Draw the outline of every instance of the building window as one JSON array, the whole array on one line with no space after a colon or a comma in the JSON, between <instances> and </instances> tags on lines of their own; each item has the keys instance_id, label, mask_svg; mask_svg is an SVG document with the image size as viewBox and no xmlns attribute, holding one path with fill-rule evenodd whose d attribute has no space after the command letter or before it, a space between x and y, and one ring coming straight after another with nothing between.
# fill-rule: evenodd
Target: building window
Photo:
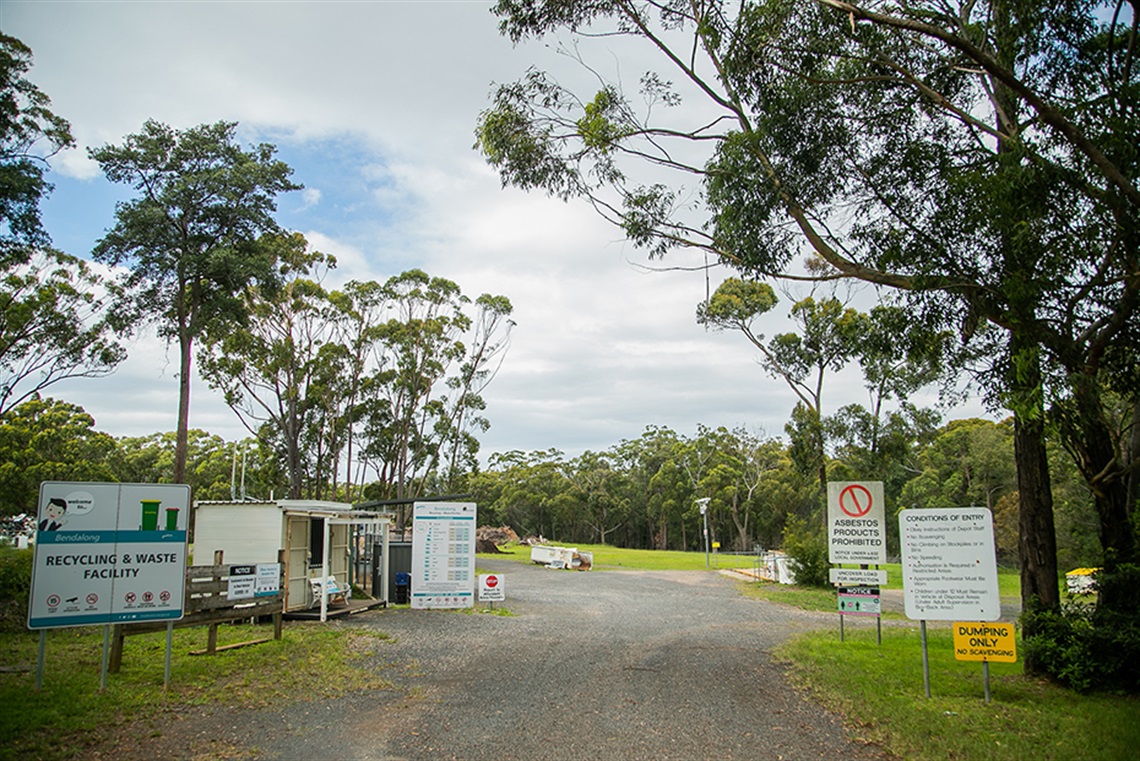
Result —
<instances>
[{"instance_id":1,"label":"building window","mask_svg":"<svg viewBox=\"0 0 1140 761\"><path fill-rule=\"evenodd\" d=\"M320 517L310 517L310 560L309 562L310 568L323 567L324 551L325 519Z\"/></svg>"}]
</instances>

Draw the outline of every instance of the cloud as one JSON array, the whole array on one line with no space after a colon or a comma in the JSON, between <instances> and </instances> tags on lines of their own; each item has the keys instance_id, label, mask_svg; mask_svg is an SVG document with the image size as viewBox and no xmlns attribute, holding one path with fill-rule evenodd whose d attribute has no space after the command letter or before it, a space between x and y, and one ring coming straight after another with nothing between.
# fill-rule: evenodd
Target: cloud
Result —
<instances>
[{"instance_id":1,"label":"cloud","mask_svg":"<svg viewBox=\"0 0 1140 761\"><path fill-rule=\"evenodd\" d=\"M352 279L386 279L415 266L455 281L472 298L484 292L508 296L517 323L507 361L486 394L492 429L483 437L484 453L505 449L603 449L654 424L692 434L697 424L760 427L779 435L795 400L786 386L763 375L751 346L738 334L710 332L695 323L695 306L725 273L692 271L647 272L645 256L586 206L501 188L498 177L472 149L474 124L494 85L519 79L530 66L556 70L563 81L596 88L597 78L558 52L559 42L514 46L499 36L489 2L284 3L9 3L4 6L4 30L31 45L36 57L30 76L53 100L53 110L70 120L81 147L53 160L59 182L44 214L51 234L67 251L83 254L113 222L114 205L131 191L105 182L83 149L121 140L151 117L180 129L223 119L238 121L242 143L273 142L307 190L278 198L278 220L339 261L325 283L335 286ZM174 429L178 389L167 349L154 337L138 342L114 379L61 384L57 392L93 412L103 430L122 436ZM208 388L195 382L190 423L231 438L245 435L235 417ZM593 56L603 76L635 89L645 52L625 49ZM864 397L858 382L829 389L835 406ZM772 313L768 334L786 329L785 306ZM580 44L615 51L620 42L609 37ZM673 257L665 265L700 267L704 260Z\"/></svg>"}]
</instances>

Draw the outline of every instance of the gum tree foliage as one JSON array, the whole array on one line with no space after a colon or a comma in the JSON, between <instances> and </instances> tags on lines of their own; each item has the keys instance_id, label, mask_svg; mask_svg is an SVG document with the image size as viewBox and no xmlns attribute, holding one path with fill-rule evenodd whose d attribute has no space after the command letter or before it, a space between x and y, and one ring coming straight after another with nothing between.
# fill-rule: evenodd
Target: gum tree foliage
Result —
<instances>
[{"instance_id":1,"label":"gum tree foliage","mask_svg":"<svg viewBox=\"0 0 1140 761\"><path fill-rule=\"evenodd\" d=\"M643 76L638 94L606 81L592 99L570 91L539 70L499 89L477 125L477 145L506 183L563 197L585 197L655 257L679 248L700 248L751 277L786 277L806 249L825 260L841 275L896 290L935 328L951 326L991 363L982 381L992 402L1014 410L1024 602L1058 606L1055 536L1045 445L1045 410L1052 403L1065 441L1095 496L1106 566L1135 559L1125 456L1107 433L1101 394L1109 369L1115 382L1134 396L1139 190L1137 184L1138 74L1135 12L1121 3L1103 10L1082 0L1043 3L1023 0L851 4L840 0L775 0L735 3L694 0L501 0L495 5L503 33L516 43L549 35L617 35L656 52L661 67ZM673 76L702 103L681 108Z\"/></svg>"},{"instance_id":2,"label":"gum tree foliage","mask_svg":"<svg viewBox=\"0 0 1140 761\"><path fill-rule=\"evenodd\" d=\"M248 316L240 327L223 322L207 327L200 343L199 358L202 375L214 389L222 391L226 402L254 436L271 434L271 444L278 447L288 478L287 498L326 498L322 487L332 482L336 472L335 457L322 459L319 445L326 438L310 434L314 427L322 428L328 411L339 406L339 398L340 379L349 375L342 350L334 341L333 328L336 316L318 279L308 277L313 269L331 264L327 256L310 250L302 235L296 233L263 235L258 245L273 250L264 256L278 263L281 281L268 288L251 285L241 295Z\"/></svg>"},{"instance_id":3,"label":"gum tree foliage","mask_svg":"<svg viewBox=\"0 0 1140 761\"><path fill-rule=\"evenodd\" d=\"M79 481L117 481L111 465L117 444L112 437L95 429L95 420L82 408L71 403L35 395L0 415L0 514L11 515L22 513L33 515L37 513L40 482L50 480Z\"/></svg>"},{"instance_id":4,"label":"gum tree foliage","mask_svg":"<svg viewBox=\"0 0 1140 761\"><path fill-rule=\"evenodd\" d=\"M41 223L39 204L53 188L45 178L49 158L64 149L74 146L69 122L50 111L50 98L24 76L32 67L32 51L18 39L0 33L0 261L5 268L16 262L24 261L31 252L51 242Z\"/></svg>"},{"instance_id":5,"label":"gum tree foliage","mask_svg":"<svg viewBox=\"0 0 1140 761\"><path fill-rule=\"evenodd\" d=\"M107 306L118 290L115 284L99 276L88 263L52 249L39 249L8 267L0 278L0 415L65 379L102 377L110 374L127 355L117 336L127 326Z\"/></svg>"},{"instance_id":6,"label":"gum tree foliage","mask_svg":"<svg viewBox=\"0 0 1140 761\"><path fill-rule=\"evenodd\" d=\"M697 322L720 329L737 329L761 352L763 369L772 377L784 381L799 400L787 430L792 439L797 461L805 473L813 473L818 477L821 493L826 492L826 446L823 424L823 392L827 373L840 371L857 351L857 341L865 331L866 315L846 306L834 296L817 299L811 294L794 303L789 315L797 331L777 334L765 343L765 335L755 332L755 321L776 306L777 299L770 284L731 277L722 283L708 301L698 307Z\"/></svg>"},{"instance_id":7,"label":"gum tree foliage","mask_svg":"<svg viewBox=\"0 0 1140 761\"><path fill-rule=\"evenodd\" d=\"M49 159L61 150L74 146L68 122L50 111L50 98L24 76L32 66L32 50L16 39L0 33L0 272L0 415L62 380L77 377L98 377L110 373L126 354L114 337L121 324L112 324L104 310L104 301L115 285L104 281L86 263L50 248L50 237L41 224L39 204L53 188L46 180Z\"/></svg>"},{"instance_id":8,"label":"gum tree foliage","mask_svg":"<svg viewBox=\"0 0 1140 761\"><path fill-rule=\"evenodd\" d=\"M380 291L387 317L374 325L375 339L362 384L360 415L361 457L367 470L375 473L379 486L378 498L416 497L430 488L438 491L455 482L458 473L473 468L478 447L476 433L487 429L482 391L492 381L509 348L512 306L506 297L484 294L472 302L455 282L415 269L390 278Z\"/></svg>"},{"instance_id":9,"label":"gum tree foliage","mask_svg":"<svg viewBox=\"0 0 1140 761\"><path fill-rule=\"evenodd\" d=\"M224 323L207 330L200 355L203 374L263 445L278 450L291 498L323 498L339 494L341 462L350 464L342 487L346 497L371 468L379 478L371 497L420 494L424 488L446 491L445 476L470 467L479 448L475 433L490 425L480 413L484 406L481 395L504 357L508 343L511 305L506 298L483 294L472 303L453 282L414 270L392 278L386 284L353 282L340 290L327 291L320 283L322 271L336 262L310 249L302 235L273 234L261 238L278 264L281 280L269 289L251 285L242 295L248 317L240 328ZM351 472L353 450L365 458L357 473Z\"/></svg>"},{"instance_id":10,"label":"gum tree foliage","mask_svg":"<svg viewBox=\"0 0 1140 761\"><path fill-rule=\"evenodd\" d=\"M117 204L115 224L97 244L93 252L96 260L128 269L129 299L121 307L157 324L160 336L178 345L180 361L175 481L184 483L193 349L207 327L230 321L241 326L246 315L239 294L251 283L273 284L277 277L271 249L257 245L261 234L279 231L273 218L277 194L302 187L290 181L291 167L274 158L276 147L264 143L245 150L236 142L236 123L222 121L179 130L149 119L140 132L127 136L121 145L108 145L88 151L110 181L131 186L137 197Z\"/></svg>"}]
</instances>

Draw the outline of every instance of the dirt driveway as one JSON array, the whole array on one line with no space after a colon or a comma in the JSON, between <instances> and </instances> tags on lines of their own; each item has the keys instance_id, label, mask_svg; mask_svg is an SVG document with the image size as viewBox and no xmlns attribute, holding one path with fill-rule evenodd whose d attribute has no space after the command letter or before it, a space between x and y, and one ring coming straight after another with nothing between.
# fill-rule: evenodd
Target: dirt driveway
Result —
<instances>
[{"instance_id":1,"label":"dirt driveway","mask_svg":"<svg viewBox=\"0 0 1140 761\"><path fill-rule=\"evenodd\" d=\"M734 581L712 572L568 572L480 559L480 567L504 575L510 617L398 609L361 614L332 625L374 628L394 636L367 665L395 684L393 689L260 711L216 712L179 722L178 731L154 738L142 749L150 758L327 759L575 759L635 761L641 759L883 759L881 752L851 739L836 719L793 690L770 651L795 631L834 624L835 616L807 613L741 596Z\"/></svg>"}]
</instances>

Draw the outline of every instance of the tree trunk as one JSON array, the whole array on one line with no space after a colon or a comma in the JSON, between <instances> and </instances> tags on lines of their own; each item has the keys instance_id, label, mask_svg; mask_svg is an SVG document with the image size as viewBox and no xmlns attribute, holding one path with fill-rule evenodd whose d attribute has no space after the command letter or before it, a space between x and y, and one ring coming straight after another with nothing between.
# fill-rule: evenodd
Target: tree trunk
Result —
<instances>
[{"instance_id":1,"label":"tree trunk","mask_svg":"<svg viewBox=\"0 0 1140 761\"><path fill-rule=\"evenodd\" d=\"M1072 390L1073 398L1067 414L1061 414L1062 429L1079 467L1093 494L1098 517L1099 536L1104 555L1105 572L1113 572L1119 563L1135 563L1137 553L1131 518L1136 476L1135 472L1127 472L1125 467L1132 457L1131 453L1117 451L1113 434L1105 417L1100 385L1093 379L1081 376L1073 376ZM1111 609L1116 601L1102 594L1098 602L1101 606ZM1122 441L1121 447L1135 446L1135 433L1125 445Z\"/></svg>"},{"instance_id":2,"label":"tree trunk","mask_svg":"<svg viewBox=\"0 0 1140 761\"><path fill-rule=\"evenodd\" d=\"M187 328L179 329L180 368L179 375L179 400L173 481L178 484L185 484L188 453L188 421L190 401L192 358L192 339Z\"/></svg>"},{"instance_id":3,"label":"tree trunk","mask_svg":"<svg viewBox=\"0 0 1140 761\"><path fill-rule=\"evenodd\" d=\"M1052 495L1045 440L1040 355L1037 346L1015 327L1010 334L1011 373L1010 384L1014 411L1014 447L1019 499L1019 550L1021 566L1021 598L1023 611L1035 609L1060 610L1060 598ZM1038 673L1041 665L1027 655L1023 660L1024 671L1029 674ZM1027 639L1036 633L1033 618L1026 619L1022 637Z\"/></svg>"}]
</instances>

